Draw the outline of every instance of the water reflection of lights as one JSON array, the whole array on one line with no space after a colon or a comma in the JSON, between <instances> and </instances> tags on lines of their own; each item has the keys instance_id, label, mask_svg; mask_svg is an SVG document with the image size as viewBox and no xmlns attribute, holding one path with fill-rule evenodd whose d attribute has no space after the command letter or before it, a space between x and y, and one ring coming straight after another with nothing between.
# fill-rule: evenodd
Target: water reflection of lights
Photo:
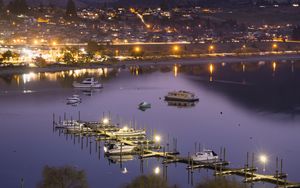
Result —
<instances>
[{"instance_id":1,"label":"water reflection of lights","mask_svg":"<svg viewBox=\"0 0 300 188\"><path fill-rule=\"evenodd\" d=\"M246 68L245 64L242 64L242 71L245 72Z\"/></svg>"},{"instance_id":2,"label":"water reflection of lights","mask_svg":"<svg viewBox=\"0 0 300 188\"><path fill-rule=\"evenodd\" d=\"M209 67L210 76L209 77L209 81L212 82L213 80L212 76L213 74L214 68L213 64L210 64Z\"/></svg>"},{"instance_id":3,"label":"water reflection of lights","mask_svg":"<svg viewBox=\"0 0 300 188\"><path fill-rule=\"evenodd\" d=\"M177 77L178 73L178 67L175 63L174 67L173 71L174 69L174 76Z\"/></svg>"},{"instance_id":4,"label":"water reflection of lights","mask_svg":"<svg viewBox=\"0 0 300 188\"><path fill-rule=\"evenodd\" d=\"M27 74L23 74L22 76L23 82L25 84L33 80L36 80L38 75L35 73L31 72Z\"/></svg>"},{"instance_id":5,"label":"water reflection of lights","mask_svg":"<svg viewBox=\"0 0 300 188\"><path fill-rule=\"evenodd\" d=\"M157 174L161 173L160 172L160 168L159 167L155 167L154 169L154 173Z\"/></svg>"},{"instance_id":6,"label":"water reflection of lights","mask_svg":"<svg viewBox=\"0 0 300 188\"><path fill-rule=\"evenodd\" d=\"M213 74L214 68L213 64L210 64L209 66L209 70L210 74Z\"/></svg>"},{"instance_id":7,"label":"water reflection of lights","mask_svg":"<svg viewBox=\"0 0 300 188\"><path fill-rule=\"evenodd\" d=\"M276 66L277 66L276 62L273 62L272 64L273 72L277 71L276 70Z\"/></svg>"}]
</instances>

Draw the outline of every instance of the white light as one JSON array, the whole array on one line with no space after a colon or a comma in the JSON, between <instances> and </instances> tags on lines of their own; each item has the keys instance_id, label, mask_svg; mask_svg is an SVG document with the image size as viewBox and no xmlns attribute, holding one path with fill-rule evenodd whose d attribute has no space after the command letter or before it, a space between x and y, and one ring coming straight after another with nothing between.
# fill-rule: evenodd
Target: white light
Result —
<instances>
[{"instance_id":1,"label":"white light","mask_svg":"<svg viewBox=\"0 0 300 188\"><path fill-rule=\"evenodd\" d=\"M267 156L266 155L262 155L260 156L260 160L262 163L266 163L267 161Z\"/></svg>"},{"instance_id":2,"label":"white light","mask_svg":"<svg viewBox=\"0 0 300 188\"><path fill-rule=\"evenodd\" d=\"M161 137L159 135L155 135L157 136L154 136L154 140L157 142L160 142L161 141Z\"/></svg>"},{"instance_id":3,"label":"white light","mask_svg":"<svg viewBox=\"0 0 300 188\"><path fill-rule=\"evenodd\" d=\"M107 118L105 118L102 120L103 124L108 124L109 123L109 119Z\"/></svg>"},{"instance_id":4,"label":"white light","mask_svg":"<svg viewBox=\"0 0 300 188\"><path fill-rule=\"evenodd\" d=\"M105 147L103 148L105 153L108 151L107 147L103 146Z\"/></svg>"},{"instance_id":5,"label":"white light","mask_svg":"<svg viewBox=\"0 0 300 188\"><path fill-rule=\"evenodd\" d=\"M127 131L128 129L127 125L126 127L125 125L123 128L124 131Z\"/></svg>"}]
</instances>

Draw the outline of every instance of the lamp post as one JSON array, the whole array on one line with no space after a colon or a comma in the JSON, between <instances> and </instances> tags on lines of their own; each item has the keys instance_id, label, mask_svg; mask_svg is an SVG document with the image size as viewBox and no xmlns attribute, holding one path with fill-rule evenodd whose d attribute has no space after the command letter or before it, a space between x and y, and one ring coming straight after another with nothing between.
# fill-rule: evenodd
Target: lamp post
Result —
<instances>
[{"instance_id":1,"label":"lamp post","mask_svg":"<svg viewBox=\"0 0 300 188\"><path fill-rule=\"evenodd\" d=\"M259 159L260 161L263 165L263 172L267 171L266 170L266 164L268 160L267 156L265 154L261 154L263 155L260 155Z\"/></svg>"}]
</instances>

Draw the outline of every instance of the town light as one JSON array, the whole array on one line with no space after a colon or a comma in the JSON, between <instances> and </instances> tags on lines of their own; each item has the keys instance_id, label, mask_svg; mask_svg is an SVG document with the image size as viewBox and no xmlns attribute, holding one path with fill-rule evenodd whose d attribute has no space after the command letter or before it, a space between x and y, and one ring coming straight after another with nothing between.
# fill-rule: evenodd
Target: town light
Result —
<instances>
[{"instance_id":1,"label":"town light","mask_svg":"<svg viewBox=\"0 0 300 188\"><path fill-rule=\"evenodd\" d=\"M146 24L146 26L149 30L151 27L151 25L150 24Z\"/></svg>"},{"instance_id":2,"label":"town light","mask_svg":"<svg viewBox=\"0 0 300 188\"><path fill-rule=\"evenodd\" d=\"M135 47L134 50L136 53L140 52L141 50L141 48L139 47Z\"/></svg>"},{"instance_id":3,"label":"town light","mask_svg":"<svg viewBox=\"0 0 300 188\"><path fill-rule=\"evenodd\" d=\"M177 45L175 45L174 47L173 45L173 50L174 52L178 52L180 49L181 48Z\"/></svg>"},{"instance_id":4,"label":"town light","mask_svg":"<svg viewBox=\"0 0 300 188\"><path fill-rule=\"evenodd\" d=\"M209 50L214 50L215 47L212 45L210 45L209 48Z\"/></svg>"},{"instance_id":5,"label":"town light","mask_svg":"<svg viewBox=\"0 0 300 188\"><path fill-rule=\"evenodd\" d=\"M278 48L278 44L276 43L275 42L272 46L272 47L274 50Z\"/></svg>"}]
</instances>

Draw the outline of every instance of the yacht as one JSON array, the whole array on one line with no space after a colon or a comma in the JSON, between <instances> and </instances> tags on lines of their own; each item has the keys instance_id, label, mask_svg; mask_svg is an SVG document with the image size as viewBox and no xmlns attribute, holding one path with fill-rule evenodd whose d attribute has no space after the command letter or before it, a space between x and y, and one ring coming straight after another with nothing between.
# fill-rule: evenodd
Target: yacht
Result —
<instances>
[{"instance_id":1,"label":"yacht","mask_svg":"<svg viewBox=\"0 0 300 188\"><path fill-rule=\"evenodd\" d=\"M218 160L218 156L214 151L210 150L204 150L200 152L197 152L193 155L191 157L193 161L198 162L214 162Z\"/></svg>"},{"instance_id":2,"label":"yacht","mask_svg":"<svg viewBox=\"0 0 300 188\"><path fill-rule=\"evenodd\" d=\"M183 101L192 102L199 101L199 98L196 97L195 94L187 91L181 90L177 91L173 91L168 93L166 97L165 95L165 100L168 101Z\"/></svg>"},{"instance_id":3,"label":"yacht","mask_svg":"<svg viewBox=\"0 0 300 188\"><path fill-rule=\"evenodd\" d=\"M115 154L119 154L132 153L134 152L135 146L126 145L123 143L112 143L110 144L109 144L105 146L104 147L104 152L109 155Z\"/></svg>"},{"instance_id":4,"label":"yacht","mask_svg":"<svg viewBox=\"0 0 300 188\"><path fill-rule=\"evenodd\" d=\"M86 132L87 131L92 131L92 129L88 127L86 127L84 123L77 122L76 121L73 125L65 127L65 130L66 128L67 132L71 132L84 131Z\"/></svg>"},{"instance_id":5,"label":"yacht","mask_svg":"<svg viewBox=\"0 0 300 188\"><path fill-rule=\"evenodd\" d=\"M80 83L74 81L73 83L73 87L78 88L101 88L104 86L101 84L97 82L99 81L96 81L93 77L91 78L87 78L85 79Z\"/></svg>"},{"instance_id":6,"label":"yacht","mask_svg":"<svg viewBox=\"0 0 300 188\"><path fill-rule=\"evenodd\" d=\"M120 131L112 132L112 135L122 137L138 136L144 136L146 133L144 129L142 129L136 130L132 128L125 127L119 130Z\"/></svg>"}]
</instances>

